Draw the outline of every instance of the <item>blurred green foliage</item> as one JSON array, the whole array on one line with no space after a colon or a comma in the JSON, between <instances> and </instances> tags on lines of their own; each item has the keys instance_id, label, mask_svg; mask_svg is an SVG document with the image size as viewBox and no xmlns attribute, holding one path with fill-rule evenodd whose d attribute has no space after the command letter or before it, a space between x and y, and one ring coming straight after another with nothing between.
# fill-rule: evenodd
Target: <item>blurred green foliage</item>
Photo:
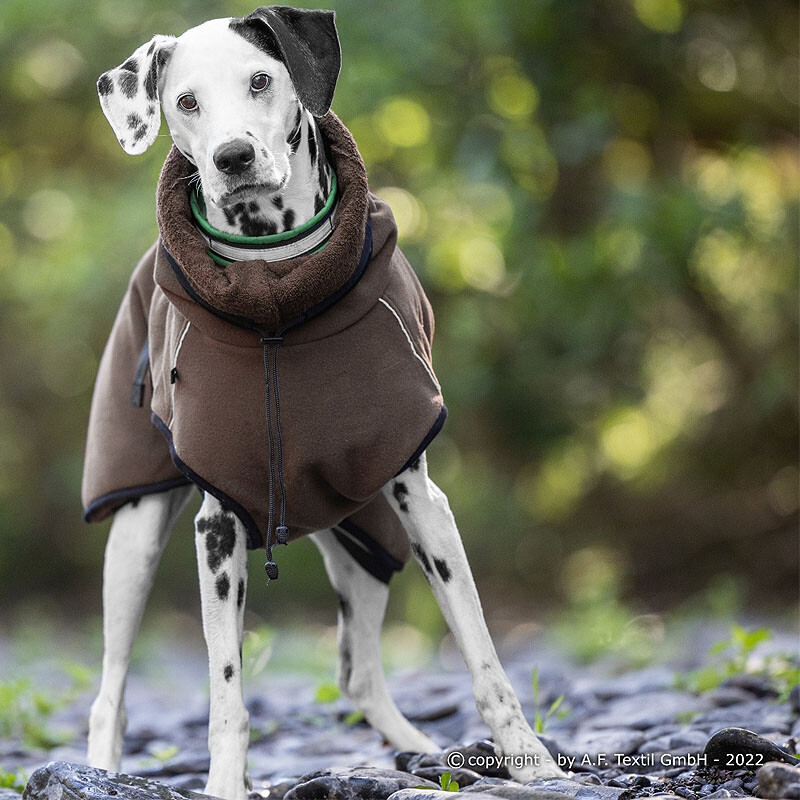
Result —
<instances>
[{"instance_id":1,"label":"blurred green foliage","mask_svg":"<svg viewBox=\"0 0 800 800\"><path fill-rule=\"evenodd\" d=\"M574 600L595 565L616 564L620 594L654 605L684 597L728 574L750 603L779 603L794 595L797 578L797 415L798 11L794 2L739 3L732 0L531 0L370 2L334 2L345 60L333 107L353 131L368 167L372 187L393 205L403 246L429 292L438 319L434 358L451 415L431 452L431 471L451 499L485 602L498 618L531 613L531 602ZM96 366L131 269L155 236L154 186L170 142L166 132L148 154L133 160L122 153L98 106L94 80L156 32L176 34L208 18L250 12L243 0L3 0L0 13L0 574L3 608L37 602L50 614L65 607L98 611L104 530L80 522L79 490L83 441ZM331 598L321 565L304 541L282 553L282 580L266 589L257 563L250 589L250 607L270 618L305 614ZM169 548L157 595L162 604L194 606L198 597L188 518ZM441 624L418 572L409 570L396 581L392 612L427 630Z\"/></svg>"},{"instance_id":2,"label":"blurred green foliage","mask_svg":"<svg viewBox=\"0 0 800 800\"><path fill-rule=\"evenodd\" d=\"M771 652L758 646L771 640L774 634L767 628L750 629L733 622L728 638L719 641L710 648L708 663L698 669L676 675L676 686L696 692L707 691L716 688L734 676L754 676L766 679L774 689L781 703L788 699L790 691L800 683L800 659L796 653Z\"/></svg>"}]
</instances>

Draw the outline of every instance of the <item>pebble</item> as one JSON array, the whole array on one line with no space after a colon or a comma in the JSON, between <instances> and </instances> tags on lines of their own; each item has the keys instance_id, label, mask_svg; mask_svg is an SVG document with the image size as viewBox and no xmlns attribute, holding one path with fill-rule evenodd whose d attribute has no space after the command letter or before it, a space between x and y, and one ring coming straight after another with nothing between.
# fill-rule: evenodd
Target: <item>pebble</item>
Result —
<instances>
[{"instance_id":1,"label":"pebble","mask_svg":"<svg viewBox=\"0 0 800 800\"><path fill-rule=\"evenodd\" d=\"M327 800L331 798L338 800L378 800L385 798L402 789L413 788L421 786L432 789L439 789L438 784L405 772L364 767L344 770L325 770L304 776L298 784L284 795L284 800Z\"/></svg>"},{"instance_id":2,"label":"pebble","mask_svg":"<svg viewBox=\"0 0 800 800\"><path fill-rule=\"evenodd\" d=\"M410 788L397 791L389 796L388 800L453 800L453 793L442 791L429 791ZM472 800L496 800L497 796L483 793L476 793L471 795ZM552 796L549 798L541 798L541 800L561 800L558 796Z\"/></svg>"},{"instance_id":3,"label":"pebble","mask_svg":"<svg viewBox=\"0 0 800 800\"><path fill-rule=\"evenodd\" d=\"M247 701L254 732L264 731L251 742L248 761L256 790L249 800L367 800L434 800L454 794L440 791L439 776L448 771L469 799L544 800L668 800L708 800L745 797L800 798L800 770L786 749L795 752L800 734L800 688L790 693L789 702L777 703L774 692L764 680L731 681L698 695L674 688L674 672L661 667L630 672L615 678L596 678L591 670L565 666L540 672L543 703L564 692L568 716L550 719L541 740L551 754L592 759L605 752L607 765L575 764L568 779L539 780L522 785L510 779L504 767L448 768L446 754L457 751L466 757L496 755L473 705L469 677L464 670L442 674L416 672L393 680L392 693L428 735L441 743L442 751L434 754L394 753L368 725L345 725L341 718L351 707L343 700L327 704L314 703L310 681L292 675L292 690L282 690L291 680L279 676L277 685L250 683L250 693L263 692L269 701L256 696ZM139 689L129 701L132 723L125 741L124 771L139 775L126 785L112 785L112 776L72 764L85 758L85 724L90 699L66 721L79 733L71 743L45 754L11 741L0 742L0 764L35 774L25 800L201 800L208 770L206 701L154 700L156 693ZM704 751L718 757L734 752L779 760L757 771L659 765L658 755L695 755ZM533 716L529 665L512 656L508 665L529 718ZM49 772L34 771L46 756L68 764L44 768L69 771L76 783L75 791ZM655 755L655 765L614 764L615 752L628 756ZM181 749L164 762L153 755L176 744ZM16 793L0 789L0 800L20 800Z\"/></svg>"},{"instance_id":4,"label":"pebble","mask_svg":"<svg viewBox=\"0 0 800 800\"><path fill-rule=\"evenodd\" d=\"M524 786L559 794L567 798L579 798L579 800L629 800L633 795L628 787L615 787L603 784L590 786L572 780L555 778L529 782Z\"/></svg>"},{"instance_id":5,"label":"pebble","mask_svg":"<svg viewBox=\"0 0 800 800\"><path fill-rule=\"evenodd\" d=\"M672 753L679 748L690 748L701 752L708 738L704 732L698 730L684 729L677 732L664 735L648 741L638 749L638 753Z\"/></svg>"},{"instance_id":6,"label":"pebble","mask_svg":"<svg viewBox=\"0 0 800 800\"><path fill-rule=\"evenodd\" d=\"M777 697L779 693L768 679L754 675L743 674L732 676L724 680L720 685L722 687L733 687L741 689L759 698L772 698Z\"/></svg>"},{"instance_id":7,"label":"pebble","mask_svg":"<svg viewBox=\"0 0 800 800\"><path fill-rule=\"evenodd\" d=\"M789 764L796 764L797 760L772 742L747 729L732 727L717 731L708 741L703 752L708 758L709 762L723 768L728 765L731 757L740 756L742 761L735 766L753 768L767 761L777 761Z\"/></svg>"},{"instance_id":8,"label":"pebble","mask_svg":"<svg viewBox=\"0 0 800 800\"><path fill-rule=\"evenodd\" d=\"M140 777L121 774L70 763L54 761L38 769L31 775L23 796L23 800L58 800L62 798L89 800L162 800L201 800L209 796L182 789L177 789L158 782Z\"/></svg>"},{"instance_id":9,"label":"pebble","mask_svg":"<svg viewBox=\"0 0 800 800\"><path fill-rule=\"evenodd\" d=\"M777 800L800 800L800 769L796 766L789 766L782 763L772 762L764 765L757 772L759 794L765 798L773 798Z\"/></svg>"},{"instance_id":10,"label":"pebble","mask_svg":"<svg viewBox=\"0 0 800 800\"><path fill-rule=\"evenodd\" d=\"M696 696L688 692L661 690L662 691L645 692L638 695L621 697L611 701L603 712L588 720L588 726L599 729L618 728L630 728L641 730L664 724L675 723L681 715L692 713L709 708L710 704L702 695Z\"/></svg>"},{"instance_id":11,"label":"pebble","mask_svg":"<svg viewBox=\"0 0 800 800\"><path fill-rule=\"evenodd\" d=\"M797 684L790 690L789 695L789 702L791 710L796 714L800 714L800 684Z\"/></svg>"}]
</instances>

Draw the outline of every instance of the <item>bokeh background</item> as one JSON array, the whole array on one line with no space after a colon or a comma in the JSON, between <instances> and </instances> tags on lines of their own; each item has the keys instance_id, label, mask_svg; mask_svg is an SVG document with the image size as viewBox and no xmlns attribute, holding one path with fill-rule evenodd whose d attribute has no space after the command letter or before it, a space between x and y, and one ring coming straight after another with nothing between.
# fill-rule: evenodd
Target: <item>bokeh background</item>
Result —
<instances>
[{"instance_id":1,"label":"bokeh background","mask_svg":"<svg viewBox=\"0 0 800 800\"><path fill-rule=\"evenodd\" d=\"M710 615L743 609L781 615L794 607L798 578L798 11L796 3L683 0L407 0L310 4L335 8L345 60L333 107L355 134L376 192L392 203L405 250L430 295L438 321L433 355L451 417L430 451L431 473L450 497L492 625L549 619L588 636L601 626L608 637L669 608ZM248 13L253 7L240 0L3 0L0 10L0 616L4 625L38 616L67 623L98 617L105 527L82 523L79 495L83 443L94 376L117 307L137 257L155 239L154 186L170 142L166 133L144 157L127 157L119 147L96 102L95 79L155 33L177 34L208 18ZM266 621L333 620L332 595L314 547L303 541L281 552L281 581L266 587L260 554L253 556L248 613ZM200 616L190 513L170 544L155 592L153 610ZM413 565L395 580L389 614L431 634L444 625L419 571Z\"/></svg>"}]
</instances>

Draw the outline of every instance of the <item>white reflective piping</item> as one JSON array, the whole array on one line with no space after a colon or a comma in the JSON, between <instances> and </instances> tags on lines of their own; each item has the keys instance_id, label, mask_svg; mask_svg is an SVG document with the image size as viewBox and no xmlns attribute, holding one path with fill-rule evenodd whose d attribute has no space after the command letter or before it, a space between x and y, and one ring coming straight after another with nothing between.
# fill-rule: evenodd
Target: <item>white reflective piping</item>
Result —
<instances>
[{"instance_id":1,"label":"white reflective piping","mask_svg":"<svg viewBox=\"0 0 800 800\"><path fill-rule=\"evenodd\" d=\"M185 338L191 323L187 320L181 332L174 354L170 372L170 381L172 370L177 370L177 361ZM171 411L170 420L168 424L171 425L174 419L175 407L175 388L176 382L171 382Z\"/></svg>"},{"instance_id":2,"label":"white reflective piping","mask_svg":"<svg viewBox=\"0 0 800 800\"><path fill-rule=\"evenodd\" d=\"M233 261L262 260L272 262L290 259L307 253L324 243L332 235L338 206L338 201L330 215L311 233L289 241L285 244L263 249L241 247L214 239L198 228L200 234L208 246L214 253Z\"/></svg>"},{"instance_id":3,"label":"white reflective piping","mask_svg":"<svg viewBox=\"0 0 800 800\"><path fill-rule=\"evenodd\" d=\"M423 358L419 355L405 326L395 309L383 298L379 298L379 302L383 304L394 316L401 328L406 338L414 356L418 359L433 382L439 390L440 386L435 376Z\"/></svg>"}]
</instances>

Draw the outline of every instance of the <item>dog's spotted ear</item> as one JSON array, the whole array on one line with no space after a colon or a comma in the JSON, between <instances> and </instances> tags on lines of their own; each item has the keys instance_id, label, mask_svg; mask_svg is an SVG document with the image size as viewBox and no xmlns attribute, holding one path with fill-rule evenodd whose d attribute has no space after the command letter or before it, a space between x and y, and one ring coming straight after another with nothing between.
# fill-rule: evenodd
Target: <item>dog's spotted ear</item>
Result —
<instances>
[{"instance_id":1,"label":"dog's spotted ear","mask_svg":"<svg viewBox=\"0 0 800 800\"><path fill-rule=\"evenodd\" d=\"M277 55L286 66L298 97L303 106L316 117L323 117L330 108L341 66L341 51L333 11L300 9L283 6L265 6L257 9L245 18L232 20L230 28L254 44L270 51L277 47ZM265 26L271 36L263 36Z\"/></svg>"},{"instance_id":2,"label":"dog's spotted ear","mask_svg":"<svg viewBox=\"0 0 800 800\"><path fill-rule=\"evenodd\" d=\"M154 143L160 127L161 117L158 89L159 79L177 41L173 36L156 35L148 42L142 45L121 65L102 74L97 82L98 95L104 113L125 152L132 155L142 154Z\"/></svg>"}]
</instances>

